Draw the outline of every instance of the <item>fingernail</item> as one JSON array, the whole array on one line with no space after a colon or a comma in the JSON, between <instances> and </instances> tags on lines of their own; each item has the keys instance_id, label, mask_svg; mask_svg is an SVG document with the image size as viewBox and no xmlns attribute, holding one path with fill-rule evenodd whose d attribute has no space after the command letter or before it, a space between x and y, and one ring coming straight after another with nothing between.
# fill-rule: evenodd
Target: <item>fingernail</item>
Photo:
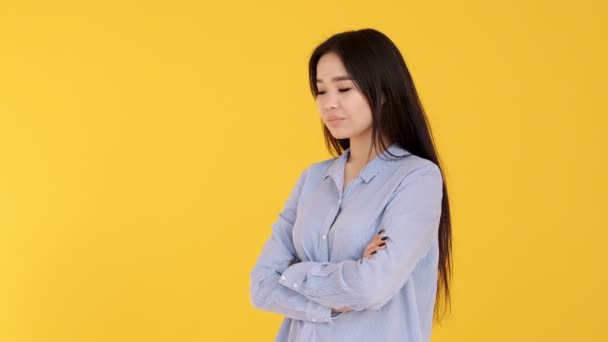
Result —
<instances>
[{"instance_id":1,"label":"fingernail","mask_svg":"<svg viewBox=\"0 0 608 342\"><path fill-rule=\"evenodd\" d=\"M370 254L373 255L377 253L377 251L375 251Z\"/></svg>"},{"instance_id":2,"label":"fingernail","mask_svg":"<svg viewBox=\"0 0 608 342\"><path fill-rule=\"evenodd\" d=\"M384 236L386 237L383 237L380 239L384 241L388 239L388 236Z\"/></svg>"},{"instance_id":3,"label":"fingernail","mask_svg":"<svg viewBox=\"0 0 608 342\"><path fill-rule=\"evenodd\" d=\"M378 234L382 234L385 230L383 229L379 231Z\"/></svg>"},{"instance_id":4,"label":"fingernail","mask_svg":"<svg viewBox=\"0 0 608 342\"><path fill-rule=\"evenodd\" d=\"M378 245L381 247L387 245L385 244L387 243L382 243Z\"/></svg>"}]
</instances>

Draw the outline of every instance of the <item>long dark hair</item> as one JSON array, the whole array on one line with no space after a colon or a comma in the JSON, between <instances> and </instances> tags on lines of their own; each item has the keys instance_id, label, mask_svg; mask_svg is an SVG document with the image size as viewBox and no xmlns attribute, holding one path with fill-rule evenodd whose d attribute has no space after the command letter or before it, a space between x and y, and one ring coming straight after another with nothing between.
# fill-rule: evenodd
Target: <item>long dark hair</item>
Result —
<instances>
[{"instance_id":1,"label":"long dark hair","mask_svg":"<svg viewBox=\"0 0 608 342\"><path fill-rule=\"evenodd\" d=\"M445 179L445 175L436 150L431 130L411 76L403 58L395 44L385 34L370 28L343 32L332 36L315 48L309 60L309 74L310 88L314 98L318 95L316 80L317 66L319 60L324 54L332 52L338 55L358 88L367 100L372 112L372 147L381 146L380 152L387 148L383 137L392 143L396 143L413 154L434 162L440 169L444 179L443 188L442 209L438 234L439 250L438 279L434 317L437 323L441 321L447 309L451 308L450 291L450 282L452 277L451 224L448 194ZM349 146L349 139L335 139L321 120L327 148L332 155L341 155Z\"/></svg>"}]
</instances>

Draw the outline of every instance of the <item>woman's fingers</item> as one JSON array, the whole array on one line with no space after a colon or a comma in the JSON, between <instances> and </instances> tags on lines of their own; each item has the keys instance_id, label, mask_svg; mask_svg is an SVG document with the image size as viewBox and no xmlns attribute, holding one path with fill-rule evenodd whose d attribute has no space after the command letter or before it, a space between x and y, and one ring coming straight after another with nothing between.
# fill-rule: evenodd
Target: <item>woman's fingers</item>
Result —
<instances>
[{"instance_id":1,"label":"woman's fingers","mask_svg":"<svg viewBox=\"0 0 608 342\"><path fill-rule=\"evenodd\" d=\"M379 250L385 249L387 244L383 243L382 244L376 245L370 248L369 251L370 253L377 252Z\"/></svg>"},{"instance_id":2,"label":"woman's fingers","mask_svg":"<svg viewBox=\"0 0 608 342\"><path fill-rule=\"evenodd\" d=\"M370 243L370 245L376 245L380 243L381 241L382 236L377 234L372 240Z\"/></svg>"},{"instance_id":3,"label":"woman's fingers","mask_svg":"<svg viewBox=\"0 0 608 342\"><path fill-rule=\"evenodd\" d=\"M364 253L364 257L369 257L375 255L378 251L386 248L386 240L381 240L380 238L380 240L372 242L366 248Z\"/></svg>"},{"instance_id":4,"label":"woman's fingers","mask_svg":"<svg viewBox=\"0 0 608 342\"><path fill-rule=\"evenodd\" d=\"M370 243L366 246L363 257L370 257L376 254L378 251L386 248L387 241L389 240L389 236L382 236L382 234L386 231L382 228L374 237Z\"/></svg>"},{"instance_id":5,"label":"woman's fingers","mask_svg":"<svg viewBox=\"0 0 608 342\"><path fill-rule=\"evenodd\" d=\"M365 253L364 257L366 257L368 258L373 256L380 250L384 249L386 247L375 247L370 249Z\"/></svg>"},{"instance_id":6,"label":"woman's fingers","mask_svg":"<svg viewBox=\"0 0 608 342\"><path fill-rule=\"evenodd\" d=\"M389 237L387 236L376 235L372 241L368 244L368 247L377 246L379 246L385 244L389 239Z\"/></svg>"}]
</instances>

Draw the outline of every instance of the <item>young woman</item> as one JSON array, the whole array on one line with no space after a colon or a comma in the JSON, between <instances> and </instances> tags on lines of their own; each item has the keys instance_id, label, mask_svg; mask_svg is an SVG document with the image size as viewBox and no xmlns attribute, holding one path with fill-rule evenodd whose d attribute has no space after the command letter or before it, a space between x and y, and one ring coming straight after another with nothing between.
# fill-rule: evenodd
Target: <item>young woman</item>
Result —
<instances>
[{"instance_id":1,"label":"young woman","mask_svg":"<svg viewBox=\"0 0 608 342\"><path fill-rule=\"evenodd\" d=\"M411 77L399 50L389 38L377 30L365 29L335 34L315 49L309 61L310 86L322 120L326 145L336 157L312 164L302 171L251 272L251 301L256 308L281 314L285 317L275 341L430 341L433 318L438 321L450 303L451 255L451 229L448 196L432 135Z\"/></svg>"}]
</instances>

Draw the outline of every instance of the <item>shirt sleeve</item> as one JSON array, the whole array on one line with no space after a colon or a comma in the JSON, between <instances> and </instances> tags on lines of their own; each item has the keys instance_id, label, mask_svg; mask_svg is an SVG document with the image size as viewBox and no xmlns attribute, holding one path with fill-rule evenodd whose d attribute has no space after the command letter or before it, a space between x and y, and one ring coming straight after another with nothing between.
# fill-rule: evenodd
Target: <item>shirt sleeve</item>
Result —
<instances>
[{"instance_id":1,"label":"shirt sleeve","mask_svg":"<svg viewBox=\"0 0 608 342\"><path fill-rule=\"evenodd\" d=\"M443 181L440 170L435 163L430 163L407 174L394 192L383 213L380 228L385 228L385 235L389 237L386 247L370 258L337 262L302 262L291 265L282 274L280 283L285 287L296 291L314 302L331 307L348 307L355 311L380 308L393 297L406 282L417 264L430 249L433 243L437 239L441 212Z\"/></svg>"},{"instance_id":2,"label":"shirt sleeve","mask_svg":"<svg viewBox=\"0 0 608 342\"><path fill-rule=\"evenodd\" d=\"M296 217L296 212L299 195L307 174L307 168L301 174L294 188L291 192L278 219L272 226L271 235L266 241L253 269L250 274L250 297L252 305L259 309L277 313L292 319L321 323L331 323L336 316L332 314L332 309L321 304L312 301L290 288L286 288L279 283L281 273L293 262L298 262L292 238L292 230Z\"/></svg>"}]
</instances>

